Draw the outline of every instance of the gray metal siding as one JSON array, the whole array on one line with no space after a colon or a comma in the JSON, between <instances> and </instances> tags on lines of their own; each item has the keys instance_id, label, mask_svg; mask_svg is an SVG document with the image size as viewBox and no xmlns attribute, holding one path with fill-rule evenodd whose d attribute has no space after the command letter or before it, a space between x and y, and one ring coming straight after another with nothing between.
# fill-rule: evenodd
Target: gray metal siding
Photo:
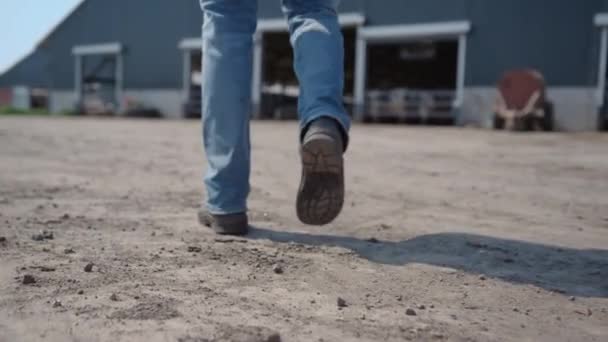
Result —
<instances>
[{"instance_id":1,"label":"gray metal siding","mask_svg":"<svg viewBox=\"0 0 608 342\"><path fill-rule=\"evenodd\" d=\"M264 19L271 19L283 18L282 12L281 8L282 2L281 0L258 0L258 17ZM346 13L359 12L363 12L365 0L341 0L339 3L339 12ZM305 2L309 0L307 0L299 0Z\"/></svg>"},{"instance_id":2,"label":"gray metal siding","mask_svg":"<svg viewBox=\"0 0 608 342\"><path fill-rule=\"evenodd\" d=\"M342 0L340 7L342 13L359 12L365 15L368 25L382 25L428 23L468 19L472 24L472 31L468 38L466 86L493 86L501 73L510 68L533 67L544 73L549 84L555 86L591 86L595 84L598 61L599 31L593 24L593 17L597 12L608 11L608 0L381 0ZM87 0L65 21L61 24L40 48L39 55L46 55L51 76L48 82L55 89L73 89L74 59L70 51L74 45L117 41L125 45L125 87L138 89L181 88L181 72L182 56L176 45L182 38L199 36L202 17L198 0ZM281 18L280 0L260 0L258 14L262 18ZM15 67L21 70L29 68L25 59ZM6 76L15 73L11 70L0 79L4 84L11 80Z\"/></svg>"},{"instance_id":3,"label":"gray metal siding","mask_svg":"<svg viewBox=\"0 0 608 342\"><path fill-rule=\"evenodd\" d=\"M589 86L595 84L597 65L597 54L599 43L599 32L593 25L593 16L604 9L608 11L608 0L589 0L583 1L563 0L383 0L342 0L339 12L360 12L365 15L367 26L431 23L465 20L471 21L473 29L468 39L466 86L493 86L504 71L513 68L535 68L543 72L550 86ZM264 0L260 2L259 15L264 18L277 18L281 16L278 1L272 0Z\"/></svg>"},{"instance_id":4,"label":"gray metal siding","mask_svg":"<svg viewBox=\"0 0 608 342\"><path fill-rule=\"evenodd\" d=\"M55 88L62 89L72 89L74 82L74 58L71 53L72 46L111 42L119 42L125 47L124 64L124 88L148 89L161 88L179 88L181 84L182 55L178 48L178 43L182 38L200 36L202 17L198 1L141 0L137 1L107 0L88 0L54 32L45 45L51 58L52 81Z\"/></svg>"},{"instance_id":5,"label":"gray metal siding","mask_svg":"<svg viewBox=\"0 0 608 342\"><path fill-rule=\"evenodd\" d=\"M18 63L0 77L0 87L10 87L20 85L44 88L49 86L49 78L48 57L41 51L34 51L25 57Z\"/></svg>"},{"instance_id":6,"label":"gray metal siding","mask_svg":"<svg viewBox=\"0 0 608 342\"><path fill-rule=\"evenodd\" d=\"M544 74L550 86L589 86L595 82L596 54L599 38L592 21L598 7L598 1L548 0L511 0L507 1L491 0L468 0L467 16L474 26L470 35L467 68L467 85L479 86L492 85L503 71L513 68L528 67L536 68Z\"/></svg>"},{"instance_id":7,"label":"gray metal siding","mask_svg":"<svg viewBox=\"0 0 608 342\"><path fill-rule=\"evenodd\" d=\"M363 6L368 25L385 25L408 24L462 20L466 18L466 0L385 0L379 1L365 0Z\"/></svg>"}]
</instances>

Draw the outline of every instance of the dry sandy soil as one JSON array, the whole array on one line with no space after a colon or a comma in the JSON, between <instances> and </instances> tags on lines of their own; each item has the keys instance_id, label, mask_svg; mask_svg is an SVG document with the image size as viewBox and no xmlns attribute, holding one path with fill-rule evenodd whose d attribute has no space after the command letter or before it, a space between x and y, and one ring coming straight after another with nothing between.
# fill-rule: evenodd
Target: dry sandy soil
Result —
<instances>
[{"instance_id":1,"label":"dry sandy soil","mask_svg":"<svg viewBox=\"0 0 608 342\"><path fill-rule=\"evenodd\" d=\"M197 224L196 211L204 195L201 182L204 163L197 122L12 117L0 119L0 341L279 341L335 341L608 341L608 136L597 134L515 134L466 129L415 128L400 126L355 126L347 159L347 202L340 219L326 227L307 227L296 221L294 203L299 177L296 124L261 122L253 123L253 163L250 214L254 228L249 238L219 238ZM38 234L44 230L54 235L52 240Z\"/></svg>"}]
</instances>

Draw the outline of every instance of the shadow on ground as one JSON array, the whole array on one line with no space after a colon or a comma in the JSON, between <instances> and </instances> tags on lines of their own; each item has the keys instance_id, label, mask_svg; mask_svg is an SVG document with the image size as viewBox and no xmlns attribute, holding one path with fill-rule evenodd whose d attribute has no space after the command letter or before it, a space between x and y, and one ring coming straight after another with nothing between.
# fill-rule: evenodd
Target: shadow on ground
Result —
<instances>
[{"instance_id":1,"label":"shadow on ground","mask_svg":"<svg viewBox=\"0 0 608 342\"><path fill-rule=\"evenodd\" d=\"M275 242L286 243L291 242L315 246L336 246L349 249L371 262L389 265L404 265L410 263L419 263L452 268L471 273L479 274L518 284L530 284L565 294L587 297L608 297L608 250L580 250L486 236L458 233L444 233L424 235L400 242L363 240L351 237L274 231L261 228L252 228L250 239L267 239Z\"/></svg>"}]
</instances>

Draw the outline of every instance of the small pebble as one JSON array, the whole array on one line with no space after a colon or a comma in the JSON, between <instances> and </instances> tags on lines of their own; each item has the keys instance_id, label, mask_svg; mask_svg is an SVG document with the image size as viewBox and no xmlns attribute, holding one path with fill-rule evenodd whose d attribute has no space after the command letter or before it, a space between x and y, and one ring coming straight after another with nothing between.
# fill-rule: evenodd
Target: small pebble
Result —
<instances>
[{"instance_id":1,"label":"small pebble","mask_svg":"<svg viewBox=\"0 0 608 342\"><path fill-rule=\"evenodd\" d=\"M426 308L426 306L421 304L422 305L418 305L418 309L423 310L427 309Z\"/></svg>"},{"instance_id":2,"label":"small pebble","mask_svg":"<svg viewBox=\"0 0 608 342\"><path fill-rule=\"evenodd\" d=\"M571 301L575 301L576 299L576 297L572 296L568 299Z\"/></svg>"},{"instance_id":3,"label":"small pebble","mask_svg":"<svg viewBox=\"0 0 608 342\"><path fill-rule=\"evenodd\" d=\"M38 241L48 240L52 240L54 239L54 235L53 232L52 232L44 230L37 234L33 235L32 238L33 240Z\"/></svg>"},{"instance_id":4,"label":"small pebble","mask_svg":"<svg viewBox=\"0 0 608 342\"><path fill-rule=\"evenodd\" d=\"M94 263L93 265L93 263L89 263L84 267L84 271L87 272L92 272L93 270Z\"/></svg>"},{"instance_id":5,"label":"small pebble","mask_svg":"<svg viewBox=\"0 0 608 342\"><path fill-rule=\"evenodd\" d=\"M113 301L119 301L119 300L118 296L114 293L110 296L110 300Z\"/></svg>"},{"instance_id":6,"label":"small pebble","mask_svg":"<svg viewBox=\"0 0 608 342\"><path fill-rule=\"evenodd\" d=\"M84 294L84 290L80 290L76 293L79 295L83 295Z\"/></svg>"},{"instance_id":7,"label":"small pebble","mask_svg":"<svg viewBox=\"0 0 608 342\"><path fill-rule=\"evenodd\" d=\"M36 279L31 275L24 275L22 282L25 285L32 284L36 283Z\"/></svg>"},{"instance_id":8,"label":"small pebble","mask_svg":"<svg viewBox=\"0 0 608 342\"><path fill-rule=\"evenodd\" d=\"M64 249L64 254L73 254L76 252L71 248L66 248L68 249Z\"/></svg>"},{"instance_id":9,"label":"small pebble","mask_svg":"<svg viewBox=\"0 0 608 342\"><path fill-rule=\"evenodd\" d=\"M373 237L368 239L365 241L372 243L379 243L379 240L377 238Z\"/></svg>"},{"instance_id":10,"label":"small pebble","mask_svg":"<svg viewBox=\"0 0 608 342\"><path fill-rule=\"evenodd\" d=\"M0 242L4 243L5 242L7 241L6 237L2 236L0 236Z\"/></svg>"},{"instance_id":11,"label":"small pebble","mask_svg":"<svg viewBox=\"0 0 608 342\"><path fill-rule=\"evenodd\" d=\"M482 276L479 277L479 279L483 281L486 280L486 277L482 275Z\"/></svg>"},{"instance_id":12,"label":"small pebble","mask_svg":"<svg viewBox=\"0 0 608 342\"><path fill-rule=\"evenodd\" d=\"M275 274L283 274L284 272L284 270L282 266L278 264L275 264L272 269Z\"/></svg>"},{"instance_id":13,"label":"small pebble","mask_svg":"<svg viewBox=\"0 0 608 342\"><path fill-rule=\"evenodd\" d=\"M406 315L411 316L416 316L417 314L415 310L414 309L408 308L406 311Z\"/></svg>"},{"instance_id":14,"label":"small pebble","mask_svg":"<svg viewBox=\"0 0 608 342\"><path fill-rule=\"evenodd\" d=\"M61 218L65 220L69 219L70 217L70 215L66 213L67 214L64 214Z\"/></svg>"},{"instance_id":15,"label":"small pebble","mask_svg":"<svg viewBox=\"0 0 608 342\"><path fill-rule=\"evenodd\" d=\"M339 308L343 308L348 306L346 302L343 298L339 297L337 299L337 305Z\"/></svg>"},{"instance_id":16,"label":"small pebble","mask_svg":"<svg viewBox=\"0 0 608 342\"><path fill-rule=\"evenodd\" d=\"M60 301L56 300L55 300L52 306L54 308L62 307L62 303Z\"/></svg>"}]
</instances>

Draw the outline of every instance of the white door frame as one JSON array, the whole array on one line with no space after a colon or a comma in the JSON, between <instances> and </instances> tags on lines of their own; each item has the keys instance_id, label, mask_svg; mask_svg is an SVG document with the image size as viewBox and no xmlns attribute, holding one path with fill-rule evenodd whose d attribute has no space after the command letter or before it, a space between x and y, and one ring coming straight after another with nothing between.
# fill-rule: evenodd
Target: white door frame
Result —
<instances>
[{"instance_id":1,"label":"white door frame","mask_svg":"<svg viewBox=\"0 0 608 342\"><path fill-rule=\"evenodd\" d=\"M183 57L182 70L182 101L185 103L188 99L190 91L190 87L191 59L193 52L202 50L202 42L201 38L184 38L179 42L178 47L182 52Z\"/></svg>"},{"instance_id":2,"label":"white door frame","mask_svg":"<svg viewBox=\"0 0 608 342\"><path fill-rule=\"evenodd\" d=\"M457 108L461 107L464 99L464 90L466 74L466 60L467 42L468 34L471 29L471 23L468 21L454 21L448 22L418 24L359 27L357 36L355 78L354 111L355 120L362 121L365 111L367 72L367 49L368 45L378 43L397 43L418 40L425 38L438 39L444 38L457 39L458 43L458 52L457 71L456 94L453 106Z\"/></svg>"},{"instance_id":3,"label":"white door frame","mask_svg":"<svg viewBox=\"0 0 608 342\"><path fill-rule=\"evenodd\" d=\"M608 13L598 13L594 18L594 25L599 28L601 32L600 39L600 44L597 77L597 86L595 96L595 103L598 109L604 105L604 101L606 84L607 59L608 57Z\"/></svg>"},{"instance_id":4,"label":"white door frame","mask_svg":"<svg viewBox=\"0 0 608 342\"><path fill-rule=\"evenodd\" d=\"M82 60L84 56L101 55L115 55L116 59L115 78L115 96L118 106L117 110L119 113L122 109L122 98L124 87L123 46L117 42L108 43L85 45L77 45L72 48L72 53L75 57L75 92L77 103L82 102L82 67L83 65Z\"/></svg>"}]
</instances>

